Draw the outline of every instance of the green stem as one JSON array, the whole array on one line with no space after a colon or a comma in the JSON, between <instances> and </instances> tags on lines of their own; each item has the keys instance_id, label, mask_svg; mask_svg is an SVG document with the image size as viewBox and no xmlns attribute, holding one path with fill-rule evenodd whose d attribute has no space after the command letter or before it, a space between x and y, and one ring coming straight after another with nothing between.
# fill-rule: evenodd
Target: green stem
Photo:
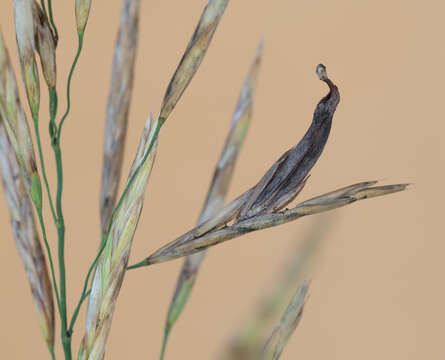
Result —
<instances>
[{"instance_id":1,"label":"green stem","mask_svg":"<svg viewBox=\"0 0 445 360\"><path fill-rule=\"evenodd\" d=\"M81 306L84 300L90 295L91 291L91 289L90 289L82 295L76 308L74 312L71 320L69 329L69 333L71 333L73 332L73 328L77 319Z\"/></svg>"},{"instance_id":2,"label":"green stem","mask_svg":"<svg viewBox=\"0 0 445 360\"><path fill-rule=\"evenodd\" d=\"M160 357L160 360L163 360L165 355L166 348L167 342L170 332L170 327L166 326L165 328L164 335Z\"/></svg>"},{"instance_id":3,"label":"green stem","mask_svg":"<svg viewBox=\"0 0 445 360\"><path fill-rule=\"evenodd\" d=\"M41 0L41 6L44 14L46 18L48 17L47 14L46 6L45 4L45 0Z\"/></svg>"},{"instance_id":4,"label":"green stem","mask_svg":"<svg viewBox=\"0 0 445 360\"><path fill-rule=\"evenodd\" d=\"M34 112L32 115L34 126L35 131L38 150L41 165L43 178L44 180L45 186L48 196L51 212L55 223L57 223L57 219L50 190L48 179L46 173L45 165L42 148L41 143L39 125L38 119L38 115Z\"/></svg>"},{"instance_id":5,"label":"green stem","mask_svg":"<svg viewBox=\"0 0 445 360\"><path fill-rule=\"evenodd\" d=\"M102 238L101 245L100 249L89 269L85 280L81 296L79 301L76 307L71 320L69 328L69 332L72 332L74 326L77 319L77 316L83 302L88 296L91 290L87 291L88 286L90 277L98 262L100 257L104 250L105 249L106 241L104 241L105 235L105 233Z\"/></svg>"},{"instance_id":6,"label":"green stem","mask_svg":"<svg viewBox=\"0 0 445 360\"><path fill-rule=\"evenodd\" d=\"M56 297L57 306L60 314L60 299L59 292L56 280L53 260L51 252L47 238L46 230L43 218L42 210L40 209L36 209L38 216L44 242L44 243L49 261L52 279L55 293Z\"/></svg>"},{"instance_id":7,"label":"green stem","mask_svg":"<svg viewBox=\"0 0 445 360\"><path fill-rule=\"evenodd\" d=\"M48 345L48 349L49 349L51 355L51 359L54 360L56 359L55 355L54 348L52 345Z\"/></svg>"},{"instance_id":8,"label":"green stem","mask_svg":"<svg viewBox=\"0 0 445 360\"><path fill-rule=\"evenodd\" d=\"M64 122L70 111L71 107L71 94L70 96L72 77L75 69L81 53L83 45L83 32L78 32L78 48L73 62L70 71L68 78L67 85L67 94L66 92L67 100L67 107L65 112L61 119L58 129L57 134L57 138L60 139L61 132Z\"/></svg>"},{"instance_id":9,"label":"green stem","mask_svg":"<svg viewBox=\"0 0 445 360\"><path fill-rule=\"evenodd\" d=\"M49 20L53 29L55 39L55 43L57 47L58 39L58 31L56 26L54 22L53 15L52 4L52 0L48 0L48 6L49 16ZM43 0L42 1L43 3Z\"/></svg>"},{"instance_id":10,"label":"green stem","mask_svg":"<svg viewBox=\"0 0 445 360\"><path fill-rule=\"evenodd\" d=\"M146 266L148 266L148 264L146 260L144 258L144 260L140 262L133 265L127 267L127 270L130 270Z\"/></svg>"},{"instance_id":11,"label":"green stem","mask_svg":"<svg viewBox=\"0 0 445 360\"><path fill-rule=\"evenodd\" d=\"M58 220L57 224L58 242L59 277L60 291L61 315L61 329L62 343L64 350L66 359L71 360L71 335L68 331L67 318L66 278L65 255L65 226L62 208L63 177L62 157L58 138L56 142L53 146L54 153L56 161L57 175L57 184L56 207Z\"/></svg>"}]
</instances>

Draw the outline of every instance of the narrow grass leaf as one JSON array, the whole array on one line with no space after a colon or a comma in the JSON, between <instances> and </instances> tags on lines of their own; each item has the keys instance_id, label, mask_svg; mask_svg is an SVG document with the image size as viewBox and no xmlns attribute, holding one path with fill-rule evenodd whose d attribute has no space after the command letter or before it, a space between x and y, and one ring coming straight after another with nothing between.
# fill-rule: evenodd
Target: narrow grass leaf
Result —
<instances>
[{"instance_id":1,"label":"narrow grass leaf","mask_svg":"<svg viewBox=\"0 0 445 360\"><path fill-rule=\"evenodd\" d=\"M39 323L45 340L49 348L53 349L54 343L54 310L52 288L36 225L32 206L22 177L20 174L20 168L13 148L9 140L0 115L0 165L2 181L6 200L9 209L13 233L18 251L23 263L31 290L34 303L37 309Z\"/></svg>"},{"instance_id":2,"label":"narrow grass leaf","mask_svg":"<svg viewBox=\"0 0 445 360\"><path fill-rule=\"evenodd\" d=\"M110 91L108 100L104 141L104 150L101 191L100 198L100 208L102 232L106 233L110 218L116 202L121 175L127 129L128 119L132 95L134 76L135 63L138 41L140 0L124 0L122 5L119 30L117 36L113 61Z\"/></svg>"},{"instance_id":3,"label":"narrow grass leaf","mask_svg":"<svg viewBox=\"0 0 445 360\"><path fill-rule=\"evenodd\" d=\"M239 153L248 130L252 114L254 92L258 76L260 65L263 45L261 43L258 48L252 65L242 88L233 116L230 130L220 157L215 170L198 223L198 225L215 215L223 206L229 187ZM176 287L167 317L161 359L163 358L167 340L170 330L180 315L186 303L193 288L195 280L201 264L205 256L205 252L201 252L190 256L186 258L177 281Z\"/></svg>"},{"instance_id":4,"label":"narrow grass leaf","mask_svg":"<svg viewBox=\"0 0 445 360\"><path fill-rule=\"evenodd\" d=\"M142 209L144 201L144 195L157 151L157 141L155 145L132 183L115 217L107 239L104 252L99 261L92 284L87 311L86 329L79 352L79 359L99 360L104 357L107 338L110 331L114 310L119 292L124 278L133 239ZM130 179L144 156L151 141L158 122L149 118L141 139L135 160L130 172Z\"/></svg>"},{"instance_id":5,"label":"narrow grass leaf","mask_svg":"<svg viewBox=\"0 0 445 360\"><path fill-rule=\"evenodd\" d=\"M308 282L304 281L299 287L293 297L280 321L276 326L266 343L264 347L263 352L260 358L262 360L277 360L279 359L284 348L295 330L301 319L309 284Z\"/></svg>"}]
</instances>

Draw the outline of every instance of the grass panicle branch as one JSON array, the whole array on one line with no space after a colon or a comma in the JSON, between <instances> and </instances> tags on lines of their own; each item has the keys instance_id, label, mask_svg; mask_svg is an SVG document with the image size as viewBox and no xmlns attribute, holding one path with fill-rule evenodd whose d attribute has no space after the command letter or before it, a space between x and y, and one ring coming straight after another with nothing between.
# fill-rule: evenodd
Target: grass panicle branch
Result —
<instances>
[{"instance_id":1,"label":"grass panicle branch","mask_svg":"<svg viewBox=\"0 0 445 360\"><path fill-rule=\"evenodd\" d=\"M113 314L117 299L124 277L133 239L142 209L145 192L157 151L157 142L156 142L142 168L136 173L153 138L159 120L153 121L149 117L140 142L136 157L130 172L129 179L136 174L114 220L106 242L105 250L97 266L91 289L88 305L86 325L86 329L79 352L79 359L99 360L104 356L107 338L110 330Z\"/></svg>"},{"instance_id":2,"label":"grass panicle branch","mask_svg":"<svg viewBox=\"0 0 445 360\"><path fill-rule=\"evenodd\" d=\"M278 360L280 357L283 350L291 336L300 322L305 304L307 291L309 287L309 282L304 281L298 288L290 302L281 319L274 329L265 345L260 360Z\"/></svg>"},{"instance_id":3,"label":"grass panicle branch","mask_svg":"<svg viewBox=\"0 0 445 360\"><path fill-rule=\"evenodd\" d=\"M120 24L115 46L111 79L110 93L109 93L106 117L102 179L100 198L100 208L102 232L106 234L112 211L115 206L121 175L128 119L132 95L135 64L138 40L140 0L124 0L121 11Z\"/></svg>"},{"instance_id":4,"label":"grass panicle branch","mask_svg":"<svg viewBox=\"0 0 445 360\"><path fill-rule=\"evenodd\" d=\"M45 340L49 349L53 354L54 348L54 334L55 330L54 315L54 309L52 289L44 255L35 222L32 203L31 203L22 177L20 174L20 168L13 148L8 138L0 116L0 167L3 186L6 200L10 214L13 233L17 248L25 269L35 305L37 309L39 323Z\"/></svg>"}]
</instances>

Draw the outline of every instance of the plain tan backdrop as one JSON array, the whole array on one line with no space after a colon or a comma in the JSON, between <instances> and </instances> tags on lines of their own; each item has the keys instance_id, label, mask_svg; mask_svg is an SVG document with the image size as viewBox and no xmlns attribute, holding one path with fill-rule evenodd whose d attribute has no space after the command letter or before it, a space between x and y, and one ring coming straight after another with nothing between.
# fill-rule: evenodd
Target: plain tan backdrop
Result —
<instances>
[{"instance_id":1,"label":"plain tan backdrop","mask_svg":"<svg viewBox=\"0 0 445 360\"><path fill-rule=\"evenodd\" d=\"M189 229L196 221L219 153L224 141L239 90L260 37L265 37L265 51L250 130L238 163L229 197L233 198L255 183L276 158L300 139L310 122L315 105L328 89L315 77L315 66L322 61L342 94L329 142L300 198L307 198L357 181L382 179L388 183L414 182L413 190L363 202L335 211L315 266L305 275L312 280L309 300L301 323L283 354L283 359L301 358L310 359L444 359L443 337L445 318L443 209L444 199L444 109L445 55L443 17L445 6L442 1L285 1L231 0L205 60L161 134L160 145L132 255L132 263ZM121 0L93 1L83 52L72 86L73 109L64 129L63 144L65 175L64 209L67 221L68 292L70 312L78 298L84 275L99 241L98 201L104 120L113 49ZM265 231L253 233L212 249L206 260L190 302L172 334L167 354L168 359L215 359L229 337L253 309L258 296L269 287L287 254L318 220L313 217ZM128 171L148 111L157 112L167 85L200 16L206 0L182 1L143 0L137 68L124 173ZM108 359L157 359L159 352L165 316L181 262L175 261L128 273L117 306L107 352ZM25 275L13 242L3 192L0 196L1 251L0 344L2 359L44 359L49 357L40 334ZM74 1L54 1L55 18L61 34L58 52L59 92L64 91L67 72L75 51ZM1 26L17 70L12 1L0 1ZM76 355L85 317L82 312L75 335L73 350ZM54 186L53 157L48 155L49 176ZM48 114L42 110L42 129ZM55 245L55 233L50 231L51 244ZM45 151L51 153L45 136ZM46 95L41 108L47 109ZM66 104L61 95L61 111Z\"/></svg>"}]
</instances>

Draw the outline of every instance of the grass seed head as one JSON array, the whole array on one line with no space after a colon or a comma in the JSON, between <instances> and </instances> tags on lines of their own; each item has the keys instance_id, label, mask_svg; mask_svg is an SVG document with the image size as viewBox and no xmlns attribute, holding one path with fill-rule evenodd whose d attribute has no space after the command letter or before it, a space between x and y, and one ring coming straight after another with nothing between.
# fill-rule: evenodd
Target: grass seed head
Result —
<instances>
[{"instance_id":1,"label":"grass seed head","mask_svg":"<svg viewBox=\"0 0 445 360\"><path fill-rule=\"evenodd\" d=\"M127 129L128 117L132 94L135 63L138 39L140 0L124 0L122 8L119 31L117 37L114 53L110 92L108 100L104 141L104 151L101 192L100 197L100 208L102 228L103 233L106 232L112 211L115 205L120 181Z\"/></svg>"},{"instance_id":2,"label":"grass seed head","mask_svg":"<svg viewBox=\"0 0 445 360\"><path fill-rule=\"evenodd\" d=\"M306 299L306 295L310 284L305 280L298 288L281 319L271 334L264 347L263 352L260 358L262 360L275 360L279 359L284 348L295 330L301 319Z\"/></svg>"},{"instance_id":3,"label":"grass seed head","mask_svg":"<svg viewBox=\"0 0 445 360\"><path fill-rule=\"evenodd\" d=\"M40 179L38 174L33 146L30 132L26 117L20 102L16 81L7 50L1 32L0 33L0 115L12 146L16 154L17 159L28 193L31 194L33 189L37 197L40 183ZM41 204L41 199L35 198L36 205Z\"/></svg>"},{"instance_id":4,"label":"grass seed head","mask_svg":"<svg viewBox=\"0 0 445 360\"><path fill-rule=\"evenodd\" d=\"M98 264L93 281L88 306L87 314L86 329L79 352L79 359L103 359L107 339L111 326L115 306L125 273L131 248L132 242L143 206L145 191L157 151L157 140L148 157L132 183L115 217L107 238L104 252ZM129 179L133 175L144 156L153 137L158 121L153 121L149 118L141 139L135 160L130 172Z\"/></svg>"},{"instance_id":5,"label":"grass seed head","mask_svg":"<svg viewBox=\"0 0 445 360\"><path fill-rule=\"evenodd\" d=\"M75 7L75 13L77 26L77 30L79 34L83 34L87 23L91 6L91 0L76 0Z\"/></svg>"},{"instance_id":6,"label":"grass seed head","mask_svg":"<svg viewBox=\"0 0 445 360\"><path fill-rule=\"evenodd\" d=\"M8 138L0 116L0 170L6 200L10 214L13 233L17 248L25 269L32 294L34 303L37 309L39 322L43 335L48 346L52 348L54 344L54 307L53 302L52 289L46 264L35 222L32 205L29 199L23 179L20 175L20 168L13 148Z\"/></svg>"},{"instance_id":7,"label":"grass seed head","mask_svg":"<svg viewBox=\"0 0 445 360\"><path fill-rule=\"evenodd\" d=\"M209 1L203 12L193 35L178 66L169 84L164 98L159 117L161 122L165 122L168 117L173 110L188 85L198 69L206 53L217 27L222 16L228 4L229 0L209 0Z\"/></svg>"},{"instance_id":8,"label":"grass seed head","mask_svg":"<svg viewBox=\"0 0 445 360\"><path fill-rule=\"evenodd\" d=\"M55 90L57 77L56 58L56 54L55 50L56 46L56 42L48 22L42 10L35 0L33 3L33 17L35 26L36 38L36 50L40 57L43 75L47 84L48 88Z\"/></svg>"},{"instance_id":9,"label":"grass seed head","mask_svg":"<svg viewBox=\"0 0 445 360\"><path fill-rule=\"evenodd\" d=\"M14 0L14 14L17 44L21 70L24 81L29 104L33 116L38 114L40 103L40 89L39 78L34 53L36 50L36 28L37 28L33 14L33 0Z\"/></svg>"}]
</instances>

